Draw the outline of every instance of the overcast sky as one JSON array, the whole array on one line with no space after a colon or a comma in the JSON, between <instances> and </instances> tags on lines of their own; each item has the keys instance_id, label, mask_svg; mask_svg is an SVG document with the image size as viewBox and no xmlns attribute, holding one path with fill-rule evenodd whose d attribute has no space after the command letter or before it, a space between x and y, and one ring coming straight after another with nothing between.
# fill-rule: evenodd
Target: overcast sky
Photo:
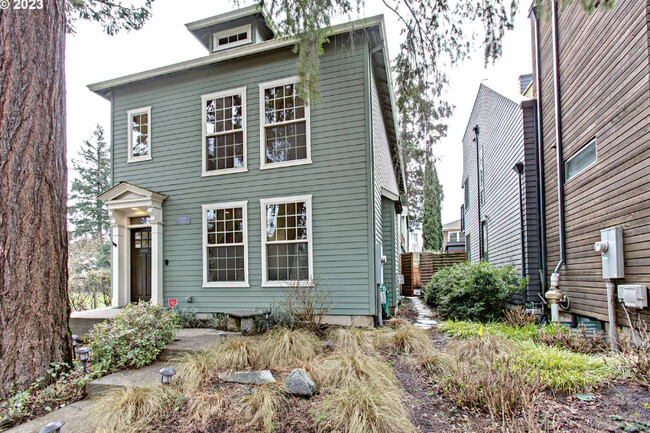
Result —
<instances>
[{"instance_id":1,"label":"overcast sky","mask_svg":"<svg viewBox=\"0 0 650 433\"><path fill-rule=\"evenodd\" d=\"M97 123L102 125L110 138L110 105L108 101L90 92L85 85L206 55L208 51L185 29L185 23L226 12L235 8L230 0L155 0L152 19L140 30L111 37L104 34L96 23L78 22L76 35L68 36L66 46L66 68L68 105L67 118L68 160L75 158L83 140L89 138ZM531 72L530 25L526 15L528 5L524 3L515 23L515 29L507 34L504 43L503 57L495 65L485 68L481 50L470 59L449 72L451 80L446 98L456 107L449 124L448 136L433 150L439 160L438 169L445 196L442 209L443 223L459 219L463 196L461 187L462 165L462 139L478 88L482 82L497 91L518 101L518 75ZM384 13L390 54L392 60L399 49L400 29L397 19L378 0L366 0L365 17Z\"/></svg>"}]
</instances>

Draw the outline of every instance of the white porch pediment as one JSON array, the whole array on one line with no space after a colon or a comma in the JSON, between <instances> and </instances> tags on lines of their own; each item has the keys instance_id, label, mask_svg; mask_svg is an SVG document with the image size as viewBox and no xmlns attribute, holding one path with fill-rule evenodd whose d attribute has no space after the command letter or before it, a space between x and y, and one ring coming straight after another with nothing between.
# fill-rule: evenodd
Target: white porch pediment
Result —
<instances>
[{"instance_id":1,"label":"white porch pediment","mask_svg":"<svg viewBox=\"0 0 650 433\"><path fill-rule=\"evenodd\" d=\"M125 182L121 182L102 194L98 198L106 204L111 209L117 209L131 207L161 207L162 203L168 196Z\"/></svg>"}]
</instances>

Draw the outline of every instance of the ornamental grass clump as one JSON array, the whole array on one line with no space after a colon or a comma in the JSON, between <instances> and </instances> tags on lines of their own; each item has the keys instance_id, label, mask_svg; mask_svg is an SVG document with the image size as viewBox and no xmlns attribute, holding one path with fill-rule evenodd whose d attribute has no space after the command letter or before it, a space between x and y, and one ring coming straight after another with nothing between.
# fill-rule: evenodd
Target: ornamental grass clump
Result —
<instances>
[{"instance_id":1,"label":"ornamental grass clump","mask_svg":"<svg viewBox=\"0 0 650 433\"><path fill-rule=\"evenodd\" d=\"M452 353L459 358L464 359L490 357L511 355L516 349L516 343L498 336L487 335L480 337L474 337L450 343L448 351Z\"/></svg>"},{"instance_id":2,"label":"ornamental grass clump","mask_svg":"<svg viewBox=\"0 0 650 433\"><path fill-rule=\"evenodd\" d=\"M322 351L322 343L315 334L307 330L302 329L276 328L263 336L259 345L259 367L264 368L282 369L299 366L311 360Z\"/></svg>"},{"instance_id":3,"label":"ornamental grass clump","mask_svg":"<svg viewBox=\"0 0 650 433\"><path fill-rule=\"evenodd\" d=\"M448 320L443 322L438 326L438 330L447 335L447 336L464 339L474 337L479 337L485 335L489 335L498 336L518 341L532 340L537 337L540 329L537 325L531 323L523 326L511 326L507 324L499 322L492 322L484 323L465 321Z\"/></svg>"},{"instance_id":4,"label":"ornamental grass clump","mask_svg":"<svg viewBox=\"0 0 650 433\"><path fill-rule=\"evenodd\" d=\"M402 402L400 389L396 386L378 386L374 383L354 383L356 384L338 389L328 396L321 405L321 410L324 415L324 421L319 424L318 432L374 433L415 433L416 430L411 422L409 413Z\"/></svg>"},{"instance_id":5,"label":"ornamental grass clump","mask_svg":"<svg viewBox=\"0 0 650 433\"><path fill-rule=\"evenodd\" d=\"M251 394L244 397L239 404L238 415L238 424L243 431L252 431L261 428L266 432L272 432L275 428L274 422L277 418L280 411L284 406L285 398L280 387L277 383L271 383L258 386L253 388Z\"/></svg>"},{"instance_id":6,"label":"ornamental grass clump","mask_svg":"<svg viewBox=\"0 0 650 433\"><path fill-rule=\"evenodd\" d=\"M219 371L226 371L230 372L255 368L258 366L260 358L259 340L248 337L240 337L238 338L228 339L224 342L214 346L209 351L214 358L214 368Z\"/></svg>"},{"instance_id":7,"label":"ornamental grass clump","mask_svg":"<svg viewBox=\"0 0 650 433\"><path fill-rule=\"evenodd\" d=\"M429 334L425 331L409 323L397 326L394 332L390 333L388 338L391 344L398 350L406 354L412 354L423 353L427 351L431 348L431 340Z\"/></svg>"},{"instance_id":8,"label":"ornamental grass clump","mask_svg":"<svg viewBox=\"0 0 650 433\"><path fill-rule=\"evenodd\" d=\"M118 388L105 392L91 407L89 411L90 420L96 433L136 433L152 431L153 422L171 411L182 401L182 397L171 387L137 387L128 386Z\"/></svg>"},{"instance_id":9,"label":"ornamental grass clump","mask_svg":"<svg viewBox=\"0 0 650 433\"><path fill-rule=\"evenodd\" d=\"M534 371L538 375L543 386L569 393L587 390L613 379L618 373L617 362L613 359L600 356L592 356L573 352L555 347L542 346L531 342L518 342L517 350L513 357L517 364L524 370Z\"/></svg>"},{"instance_id":10,"label":"ornamental grass clump","mask_svg":"<svg viewBox=\"0 0 650 433\"><path fill-rule=\"evenodd\" d=\"M573 352L587 354L593 354L606 353L609 349L605 334L601 332L589 334L584 325L579 326L577 329L573 330L558 324L553 324L540 329L535 341L546 345L569 350Z\"/></svg>"},{"instance_id":11,"label":"ornamental grass clump","mask_svg":"<svg viewBox=\"0 0 650 433\"><path fill-rule=\"evenodd\" d=\"M221 394L217 394L202 392L200 392L193 395L187 403L187 412L189 423L190 425L197 426L203 430L207 430L212 420L213 420L221 416L226 408L225 400Z\"/></svg>"},{"instance_id":12,"label":"ornamental grass clump","mask_svg":"<svg viewBox=\"0 0 650 433\"><path fill-rule=\"evenodd\" d=\"M396 378L389 364L372 357L361 355L348 355L333 356L322 363L318 376L321 382L330 388L335 389L348 386L352 387L364 383L370 383L374 384L378 387L393 386L397 386Z\"/></svg>"},{"instance_id":13,"label":"ornamental grass clump","mask_svg":"<svg viewBox=\"0 0 650 433\"><path fill-rule=\"evenodd\" d=\"M347 354L360 354L371 355L375 353L375 336L373 331L357 327L352 327L344 328L338 327L330 330L327 335L328 339L332 341L334 351L338 353Z\"/></svg>"},{"instance_id":14,"label":"ornamental grass clump","mask_svg":"<svg viewBox=\"0 0 650 433\"><path fill-rule=\"evenodd\" d=\"M178 318L175 312L168 310L163 310L161 306L145 302L127 305L119 314L109 321L102 322L95 325L88 335L88 346L91 350L91 365L94 370L105 370L110 372L128 368L140 368L153 362L167 345L173 341L176 329L178 329Z\"/></svg>"},{"instance_id":15,"label":"ornamental grass clump","mask_svg":"<svg viewBox=\"0 0 650 433\"><path fill-rule=\"evenodd\" d=\"M212 377L212 372L216 367L216 357L213 351L207 350L201 350L182 354L172 359L171 363L175 365L178 373L178 382L183 392L188 393L199 389Z\"/></svg>"},{"instance_id":16,"label":"ornamental grass clump","mask_svg":"<svg viewBox=\"0 0 650 433\"><path fill-rule=\"evenodd\" d=\"M456 363L454 356L448 354L440 351L431 350L431 351L418 355L415 360L416 363L419 368L428 374L434 376L438 376L446 374L453 368Z\"/></svg>"}]
</instances>

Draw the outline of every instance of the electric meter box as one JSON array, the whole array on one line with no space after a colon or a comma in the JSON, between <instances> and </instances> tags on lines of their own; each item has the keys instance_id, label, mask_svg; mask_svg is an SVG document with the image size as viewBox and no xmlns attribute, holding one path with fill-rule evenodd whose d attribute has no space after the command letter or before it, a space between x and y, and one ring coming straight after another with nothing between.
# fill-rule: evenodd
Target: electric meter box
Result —
<instances>
[{"instance_id":1,"label":"electric meter box","mask_svg":"<svg viewBox=\"0 0 650 433\"><path fill-rule=\"evenodd\" d=\"M624 304L627 307L638 309L643 309L648 307L648 300L647 287L643 285L618 285L618 298L619 302Z\"/></svg>"},{"instance_id":2,"label":"electric meter box","mask_svg":"<svg viewBox=\"0 0 650 433\"><path fill-rule=\"evenodd\" d=\"M594 249L602 254L602 275L604 280L624 278L623 232L621 225L606 229L601 230L601 241L594 244Z\"/></svg>"}]
</instances>

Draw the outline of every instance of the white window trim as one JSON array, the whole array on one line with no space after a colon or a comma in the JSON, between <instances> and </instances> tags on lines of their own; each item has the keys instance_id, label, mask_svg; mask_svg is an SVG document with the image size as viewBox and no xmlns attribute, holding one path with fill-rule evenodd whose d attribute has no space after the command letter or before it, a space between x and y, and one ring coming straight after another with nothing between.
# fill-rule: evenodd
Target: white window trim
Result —
<instances>
[{"instance_id":1,"label":"white window trim","mask_svg":"<svg viewBox=\"0 0 650 433\"><path fill-rule=\"evenodd\" d=\"M287 203L303 201L307 204L307 225L308 259L309 279L313 279L313 236L312 213L312 194L304 195L283 197L260 199L261 223L262 271L262 282L261 287L288 287L296 283L293 281L267 281L267 272L266 231L266 205Z\"/></svg>"},{"instance_id":2,"label":"white window trim","mask_svg":"<svg viewBox=\"0 0 650 433\"><path fill-rule=\"evenodd\" d=\"M306 159L279 162L275 163L266 163L266 149L265 122L264 89L271 87L290 84L297 84L299 80L297 76L261 83L259 85L260 122L260 170L302 165L308 164L312 164L311 153L310 114L310 106L305 104L305 117L306 149L307 155ZM276 122L274 125L280 125L288 123L296 123L293 121Z\"/></svg>"},{"instance_id":3,"label":"white window trim","mask_svg":"<svg viewBox=\"0 0 650 433\"><path fill-rule=\"evenodd\" d=\"M202 127L202 176L215 176L236 173L247 172L247 111L246 98L247 86L234 89L227 90L206 94L201 96L202 107L201 111L202 119L201 123ZM242 115L243 151L243 166L220 170L207 170L207 157L206 140L207 136L206 107L206 102L211 99L234 95L235 94L241 94L242 102ZM237 129L230 132L237 132Z\"/></svg>"},{"instance_id":4,"label":"white window trim","mask_svg":"<svg viewBox=\"0 0 650 433\"><path fill-rule=\"evenodd\" d=\"M238 201L236 202L226 202L202 205L202 227L203 271L203 288L246 288L250 287L249 282L248 246L247 225L247 205L248 201ZM245 280L242 282L209 282L207 277L208 271L207 238L207 226L206 211L211 210L233 208L236 207L242 207L243 234L244 254L244 270Z\"/></svg>"},{"instance_id":5,"label":"white window trim","mask_svg":"<svg viewBox=\"0 0 650 433\"><path fill-rule=\"evenodd\" d=\"M598 160L598 147L597 138L594 138L589 141L564 162L565 178L565 183L569 182L593 166L597 164ZM593 142L596 156L594 161L590 164L586 166L582 169L569 178L567 178L568 170L568 163L578 156L588 148Z\"/></svg>"},{"instance_id":6,"label":"white window trim","mask_svg":"<svg viewBox=\"0 0 650 433\"><path fill-rule=\"evenodd\" d=\"M232 28L217 32L213 33L213 52L216 52L235 47L252 43L252 24L248 24L234 28ZM247 32L247 38L243 40L225 44L225 45L219 47L218 41L221 37L235 35L245 31Z\"/></svg>"},{"instance_id":7,"label":"white window trim","mask_svg":"<svg viewBox=\"0 0 650 433\"><path fill-rule=\"evenodd\" d=\"M127 111L127 126L128 130L127 149L127 163L145 161L152 159L152 127L151 106L147 106ZM133 127L132 116L139 114L148 114L148 140L149 150L148 155L144 156L134 157L132 155Z\"/></svg>"},{"instance_id":8,"label":"white window trim","mask_svg":"<svg viewBox=\"0 0 650 433\"><path fill-rule=\"evenodd\" d=\"M453 242L459 242L460 240L460 234L463 232L459 231L449 231L448 233L448 237L447 241L450 242L452 242L451 240L452 234L457 235L458 240Z\"/></svg>"}]
</instances>

